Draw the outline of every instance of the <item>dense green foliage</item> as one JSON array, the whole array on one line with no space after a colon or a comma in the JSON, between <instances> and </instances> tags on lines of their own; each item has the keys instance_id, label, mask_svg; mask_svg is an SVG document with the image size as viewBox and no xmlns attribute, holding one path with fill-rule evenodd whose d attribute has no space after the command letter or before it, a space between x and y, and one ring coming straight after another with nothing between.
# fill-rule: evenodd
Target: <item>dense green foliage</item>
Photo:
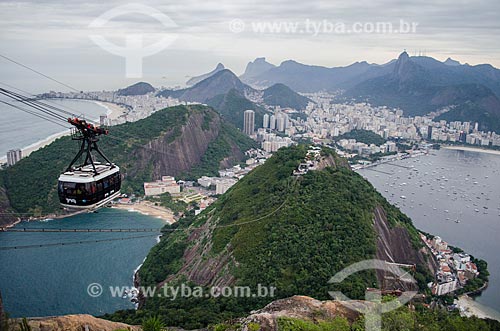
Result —
<instances>
[{"instance_id":1,"label":"dense green foliage","mask_svg":"<svg viewBox=\"0 0 500 331\"><path fill-rule=\"evenodd\" d=\"M350 331L350 325L347 319L340 317L335 318L331 320L315 322L309 321L293 318L283 317L279 317L277 321L278 323L278 330L281 331Z\"/></svg>"},{"instance_id":2,"label":"dense green foliage","mask_svg":"<svg viewBox=\"0 0 500 331\"><path fill-rule=\"evenodd\" d=\"M243 131L244 115L244 111L249 110L254 110L255 114L255 127L258 128L262 126L263 120L263 115L268 112L264 109L246 98L242 93L235 89L232 89L225 94L218 95L207 101L207 104L211 106L225 119Z\"/></svg>"},{"instance_id":3,"label":"dense green foliage","mask_svg":"<svg viewBox=\"0 0 500 331\"><path fill-rule=\"evenodd\" d=\"M157 112L146 118L135 122L122 124L112 127L110 135L101 138L100 146L108 158L120 166L122 173L125 177L122 187L122 192L133 193L142 193L144 181L152 181L152 163L141 166L139 151L143 150L152 139L166 136L168 142L174 141L180 134L180 127L186 123L189 116L194 113L201 112L205 119L204 126L208 125L217 116L209 107L198 105L170 107ZM7 190L11 205L17 212L32 213L36 216L56 212L59 208L59 203L57 195L57 177L64 171L79 148L79 142L72 141L70 137L62 137L20 161L16 165L0 171L4 186ZM245 150L250 147L254 147L255 142L242 134L235 128L229 124L223 122L217 139L212 142L202 159L202 167L196 167L196 173L211 175L218 170L220 162L226 158L233 155L233 149Z\"/></svg>"},{"instance_id":4,"label":"dense green foliage","mask_svg":"<svg viewBox=\"0 0 500 331\"><path fill-rule=\"evenodd\" d=\"M165 326L162 320L157 316L153 316L148 318L143 321L142 326L142 330L145 331L161 331L165 329Z\"/></svg>"},{"instance_id":5,"label":"dense green foliage","mask_svg":"<svg viewBox=\"0 0 500 331\"><path fill-rule=\"evenodd\" d=\"M284 84L279 83L271 86L263 91L263 100L266 105L275 106L279 106L283 108L292 108L297 110L301 110L305 109L309 102L313 102L311 100L297 93Z\"/></svg>"},{"instance_id":6,"label":"dense green foliage","mask_svg":"<svg viewBox=\"0 0 500 331\"><path fill-rule=\"evenodd\" d=\"M311 171L300 177L293 177L292 172L305 157L307 146L300 145L277 151L265 164L258 167L242 179L198 217L190 215L177 224L165 227L162 241L152 249L139 273L142 286L153 286L170 277L169 285L185 283L184 275L173 276L182 268L185 250L193 244L189 239L195 229L215 222L219 227L212 230L211 251L203 253L205 259L230 254L237 264L229 263L228 270L237 280L236 286L249 286L255 294L259 284L276 287L275 297L227 298L157 298L148 298L144 307L139 311L119 312L107 317L132 323L150 313L158 313L171 325L177 325L186 328L198 328L245 314L276 299L296 295L308 295L320 299L330 299L328 291L339 290L353 298L363 298L367 287L377 286L374 272L361 272L349 277L339 286L332 286L327 283L335 273L358 261L374 258L376 250L376 234L372 226L374 207L381 206L386 210L389 225L407 227L415 247L419 247L418 235L409 218L392 206L363 178L348 168L344 159L340 159L331 150L325 149L321 152L336 164L319 171ZM421 283L425 287L425 275Z\"/></svg>"},{"instance_id":7,"label":"dense green foliage","mask_svg":"<svg viewBox=\"0 0 500 331\"><path fill-rule=\"evenodd\" d=\"M353 130L349 132L345 133L337 138L337 140L344 139L354 139L358 142L364 143L368 145L374 144L375 145L379 146L386 142L384 138L377 134L372 131L360 129L361 130Z\"/></svg>"}]
</instances>

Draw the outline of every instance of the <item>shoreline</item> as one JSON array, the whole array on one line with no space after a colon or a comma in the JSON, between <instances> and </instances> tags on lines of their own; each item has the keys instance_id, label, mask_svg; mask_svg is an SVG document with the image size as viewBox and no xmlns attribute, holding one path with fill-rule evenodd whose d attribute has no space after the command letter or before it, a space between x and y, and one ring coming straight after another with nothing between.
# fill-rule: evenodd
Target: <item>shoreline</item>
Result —
<instances>
[{"instance_id":1,"label":"shoreline","mask_svg":"<svg viewBox=\"0 0 500 331\"><path fill-rule=\"evenodd\" d=\"M500 155L500 151L498 150L488 149L476 147L460 146L452 146L442 145L441 148L449 150L458 150L462 151L475 152L489 154L496 155Z\"/></svg>"},{"instance_id":2,"label":"shoreline","mask_svg":"<svg viewBox=\"0 0 500 331\"><path fill-rule=\"evenodd\" d=\"M50 144L59 138L72 134L69 129L65 129L65 130L51 135L45 138L24 147L20 148L22 152L22 158L28 157L32 153ZM106 114L109 119L113 121L126 114L127 110L120 105L108 102L91 100L82 100L86 102L92 102L107 110L106 111ZM7 156L3 155L0 159L0 163L7 163ZM71 100L80 100L82 99L68 99ZM96 120L99 121L99 119Z\"/></svg>"},{"instance_id":3,"label":"shoreline","mask_svg":"<svg viewBox=\"0 0 500 331\"><path fill-rule=\"evenodd\" d=\"M166 224L172 224L176 222L174 215L171 210L163 207L155 206L150 203L144 202L146 201L137 202L135 203L127 204L115 203L110 207L113 208L124 210L131 212L136 212L144 215L153 217L164 220Z\"/></svg>"},{"instance_id":4,"label":"shoreline","mask_svg":"<svg viewBox=\"0 0 500 331\"><path fill-rule=\"evenodd\" d=\"M497 311L474 300L474 298L465 294L459 296L455 302L459 308L460 314L462 316L470 317L473 316L484 319L487 318L495 320L500 321L500 312Z\"/></svg>"}]
</instances>

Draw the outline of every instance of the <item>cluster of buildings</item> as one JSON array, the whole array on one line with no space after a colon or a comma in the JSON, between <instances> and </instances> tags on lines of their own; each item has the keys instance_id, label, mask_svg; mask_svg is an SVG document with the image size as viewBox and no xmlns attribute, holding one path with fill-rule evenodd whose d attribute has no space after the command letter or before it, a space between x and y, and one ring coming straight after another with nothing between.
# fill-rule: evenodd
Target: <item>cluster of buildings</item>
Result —
<instances>
[{"instance_id":1,"label":"cluster of buildings","mask_svg":"<svg viewBox=\"0 0 500 331\"><path fill-rule=\"evenodd\" d=\"M345 150L357 153L358 154L364 156L380 153L391 153L399 151L395 142L389 141L379 146L372 144L368 145L362 142L358 142L354 139L341 139L336 143Z\"/></svg>"},{"instance_id":2,"label":"cluster of buildings","mask_svg":"<svg viewBox=\"0 0 500 331\"><path fill-rule=\"evenodd\" d=\"M180 184L176 182L175 178L171 176L162 176L163 179L152 182L145 182L144 185L145 196L151 196L160 195L166 193L168 193L172 195L176 195L180 194L181 190L180 188Z\"/></svg>"},{"instance_id":3,"label":"cluster of buildings","mask_svg":"<svg viewBox=\"0 0 500 331\"><path fill-rule=\"evenodd\" d=\"M447 242L443 241L440 237L436 236L431 239L427 238L428 237L421 233L421 238L431 251L435 258L438 265L438 269L436 273L436 280L428 285L430 286L433 295L445 295L463 287L467 282L468 280L476 278L479 274L476 264L471 261L470 255L463 253L456 253L448 247Z\"/></svg>"},{"instance_id":4,"label":"cluster of buildings","mask_svg":"<svg viewBox=\"0 0 500 331\"><path fill-rule=\"evenodd\" d=\"M266 113L263 117L263 128L272 131L284 132L287 130L286 129L290 128L290 121L288 113L284 112L283 113L280 109L273 112L275 113L270 115Z\"/></svg>"},{"instance_id":5,"label":"cluster of buildings","mask_svg":"<svg viewBox=\"0 0 500 331\"><path fill-rule=\"evenodd\" d=\"M194 210L197 215L217 199L213 196L223 194L253 169L267 160L271 155L261 150L251 149L245 153L248 157L245 168L238 165L223 170L219 170L219 176L213 177L203 176L197 179L197 183L185 181L176 181L174 177L170 176L162 176L161 180L144 183L145 196L157 196L168 192L174 199L188 203L195 202L198 204L198 209Z\"/></svg>"},{"instance_id":6,"label":"cluster of buildings","mask_svg":"<svg viewBox=\"0 0 500 331\"><path fill-rule=\"evenodd\" d=\"M321 153L321 148L313 146L308 150L304 159L303 162L301 162L296 170L294 170L293 175L296 176L300 176L306 174L308 171L312 170L316 170L320 161Z\"/></svg>"},{"instance_id":7,"label":"cluster of buildings","mask_svg":"<svg viewBox=\"0 0 500 331\"><path fill-rule=\"evenodd\" d=\"M290 137L279 136L274 133L267 132L265 129L259 129L256 137L257 141L261 142L261 147L265 152L270 153L275 152L279 149L283 147L288 147L295 143Z\"/></svg>"},{"instance_id":8,"label":"cluster of buildings","mask_svg":"<svg viewBox=\"0 0 500 331\"><path fill-rule=\"evenodd\" d=\"M443 142L450 142L452 143L457 142L488 147L489 146L500 146L500 135L493 132L488 132L478 131L479 124L475 122L474 126L471 122L452 121L454 122L439 121L441 122L434 122L430 125L420 128L424 136L428 140Z\"/></svg>"},{"instance_id":9,"label":"cluster of buildings","mask_svg":"<svg viewBox=\"0 0 500 331\"><path fill-rule=\"evenodd\" d=\"M391 138L418 141L424 140L444 142L458 142L483 146L500 146L500 134L493 132L484 132L479 130L479 123L454 121L450 122L433 120L436 114L430 114L426 116L404 117L402 110L389 108L385 106L373 106L367 103L335 104L334 95L324 92L307 94L307 96L316 103L310 103L304 111L307 115L307 120L303 120L290 118L290 136L305 137L315 140L331 139L356 129L364 129L375 133L386 139Z\"/></svg>"},{"instance_id":10,"label":"cluster of buildings","mask_svg":"<svg viewBox=\"0 0 500 331\"><path fill-rule=\"evenodd\" d=\"M108 102L120 105L127 109L126 113L115 119L106 118L104 125L115 125L127 122L134 122L147 117L153 113L162 109L182 104L188 104L177 99L160 97L155 96L155 92L149 93L144 95L126 96L118 95L116 91L75 92L56 92L52 91L41 95L45 98L57 98L78 99Z\"/></svg>"},{"instance_id":11,"label":"cluster of buildings","mask_svg":"<svg viewBox=\"0 0 500 331\"><path fill-rule=\"evenodd\" d=\"M303 120L291 121L296 128L296 132L306 137L318 139L330 139L351 131L355 129L362 129L374 132L385 138L389 138L418 139L419 136L416 127L410 118L405 118L402 111L388 108L384 106L380 107L374 107L366 103L344 104L334 104L333 96L325 93L316 93L307 95L316 103L310 103L305 110L307 116L307 120Z\"/></svg>"}]
</instances>

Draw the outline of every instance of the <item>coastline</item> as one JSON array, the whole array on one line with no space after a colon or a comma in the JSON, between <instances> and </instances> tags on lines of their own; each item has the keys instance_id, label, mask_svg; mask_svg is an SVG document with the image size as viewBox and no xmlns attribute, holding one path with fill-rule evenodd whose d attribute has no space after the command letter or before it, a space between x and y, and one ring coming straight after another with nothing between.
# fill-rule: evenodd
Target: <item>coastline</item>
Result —
<instances>
[{"instance_id":1,"label":"coastline","mask_svg":"<svg viewBox=\"0 0 500 331\"><path fill-rule=\"evenodd\" d=\"M28 156L32 153L50 144L59 138L66 136L71 134L70 130L66 129L66 130L53 134L46 138L38 141L27 146L20 148L22 152L22 157L24 158ZM122 116L128 111L120 105L102 101L84 100L85 101L94 103L107 110L106 114L111 121L115 120ZM0 159L0 163L7 163L7 156L3 155ZM80 100L79 98L74 100Z\"/></svg>"},{"instance_id":2,"label":"coastline","mask_svg":"<svg viewBox=\"0 0 500 331\"><path fill-rule=\"evenodd\" d=\"M136 212L140 213L144 215L155 217L164 220L168 224L172 224L176 221L172 212L172 211L166 208L153 205L153 204L143 201L129 204L123 204L119 203L113 204L111 208L121 209L122 210L126 210L130 212Z\"/></svg>"},{"instance_id":3,"label":"coastline","mask_svg":"<svg viewBox=\"0 0 500 331\"><path fill-rule=\"evenodd\" d=\"M113 120L111 121L116 120L127 113L127 109L117 104L109 102L102 101L88 100L93 102L97 104L102 107L107 109L107 114L108 119Z\"/></svg>"},{"instance_id":4,"label":"coastline","mask_svg":"<svg viewBox=\"0 0 500 331\"><path fill-rule=\"evenodd\" d=\"M475 316L483 319L487 318L496 320L500 322L500 312L497 311L487 306L483 305L476 301L468 295L465 294L458 297L458 300L455 300L455 302L459 308L461 316L465 316L468 317Z\"/></svg>"},{"instance_id":5,"label":"coastline","mask_svg":"<svg viewBox=\"0 0 500 331\"><path fill-rule=\"evenodd\" d=\"M458 150L463 151L476 152L489 154L496 155L500 155L500 151L496 150L480 148L478 147L458 146L450 146L442 145L441 148L449 150Z\"/></svg>"}]
</instances>

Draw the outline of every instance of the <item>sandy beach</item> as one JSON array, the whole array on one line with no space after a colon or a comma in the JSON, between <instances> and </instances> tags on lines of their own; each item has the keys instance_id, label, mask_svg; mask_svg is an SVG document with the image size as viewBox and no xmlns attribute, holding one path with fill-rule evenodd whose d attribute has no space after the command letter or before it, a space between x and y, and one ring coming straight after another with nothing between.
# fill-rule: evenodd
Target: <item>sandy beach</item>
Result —
<instances>
[{"instance_id":1,"label":"sandy beach","mask_svg":"<svg viewBox=\"0 0 500 331\"><path fill-rule=\"evenodd\" d=\"M117 203L112 205L112 208L122 209L123 210L127 210L131 212L138 212L144 215L146 215L159 218L166 221L166 223L171 224L175 222L174 216L171 210L163 207L156 206L150 202L144 201L139 202L131 204L121 204Z\"/></svg>"},{"instance_id":2,"label":"sandy beach","mask_svg":"<svg viewBox=\"0 0 500 331\"><path fill-rule=\"evenodd\" d=\"M500 155L500 151L496 150L480 148L476 147L458 146L442 146L443 149L454 150L469 151L474 152L485 153L489 154Z\"/></svg>"},{"instance_id":3,"label":"sandy beach","mask_svg":"<svg viewBox=\"0 0 500 331\"><path fill-rule=\"evenodd\" d=\"M466 317L476 316L480 318L487 318L496 320L500 322L500 313L489 307L483 305L466 295L461 295L458 300L455 300L455 302L459 307L461 316L468 316Z\"/></svg>"},{"instance_id":4,"label":"sandy beach","mask_svg":"<svg viewBox=\"0 0 500 331\"><path fill-rule=\"evenodd\" d=\"M97 104L107 109L108 110L107 117L112 121L117 119L123 115L127 114L127 109L117 104L101 101L93 101Z\"/></svg>"}]
</instances>

